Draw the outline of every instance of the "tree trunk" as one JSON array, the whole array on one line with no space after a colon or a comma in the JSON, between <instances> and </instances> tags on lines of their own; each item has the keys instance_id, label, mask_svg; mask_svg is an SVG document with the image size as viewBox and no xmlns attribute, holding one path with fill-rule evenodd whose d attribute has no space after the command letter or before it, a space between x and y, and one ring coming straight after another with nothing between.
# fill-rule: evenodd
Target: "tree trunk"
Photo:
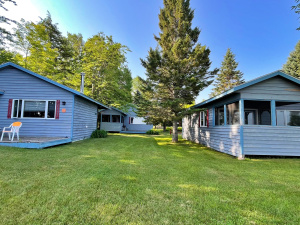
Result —
<instances>
[{"instance_id":1,"label":"tree trunk","mask_svg":"<svg viewBox=\"0 0 300 225\"><path fill-rule=\"evenodd\" d=\"M166 123L163 123L163 132L166 132Z\"/></svg>"},{"instance_id":2,"label":"tree trunk","mask_svg":"<svg viewBox=\"0 0 300 225\"><path fill-rule=\"evenodd\" d=\"M173 121L173 130L172 141L173 143L177 143L178 141L178 131L177 127L178 129L177 122L178 121Z\"/></svg>"}]
</instances>

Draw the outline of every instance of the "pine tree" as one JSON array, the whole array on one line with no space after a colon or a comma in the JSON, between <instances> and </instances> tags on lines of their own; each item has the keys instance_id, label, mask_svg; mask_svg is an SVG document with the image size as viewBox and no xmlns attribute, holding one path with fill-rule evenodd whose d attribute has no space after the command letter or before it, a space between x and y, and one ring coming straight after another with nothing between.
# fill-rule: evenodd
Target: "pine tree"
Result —
<instances>
[{"instance_id":1,"label":"pine tree","mask_svg":"<svg viewBox=\"0 0 300 225\"><path fill-rule=\"evenodd\" d=\"M285 65L283 65L283 71L288 74L298 79L300 79L300 40L296 45L295 50L291 52Z\"/></svg>"},{"instance_id":2,"label":"pine tree","mask_svg":"<svg viewBox=\"0 0 300 225\"><path fill-rule=\"evenodd\" d=\"M210 51L207 47L197 43L200 32L198 27L192 28L192 21L194 17L194 10L190 9L190 0L163 0L164 7L160 10L159 19L159 25L161 32L155 38L158 43L159 47L155 49L150 48L149 54L145 60L141 60L144 67L146 68L147 82L152 93L151 98L151 108L149 108L149 113L164 116L173 122L173 133L172 142L178 142L178 137L177 124L188 111L187 104L191 104L198 95L200 91L211 83L212 72L208 72L211 63L209 57Z\"/></svg>"},{"instance_id":3,"label":"pine tree","mask_svg":"<svg viewBox=\"0 0 300 225\"><path fill-rule=\"evenodd\" d=\"M238 64L235 59L235 55L232 52L230 48L228 48L223 61L214 85L213 91L210 96L215 96L220 94L228 90L245 82L243 78L243 73L239 70L237 70Z\"/></svg>"}]
</instances>

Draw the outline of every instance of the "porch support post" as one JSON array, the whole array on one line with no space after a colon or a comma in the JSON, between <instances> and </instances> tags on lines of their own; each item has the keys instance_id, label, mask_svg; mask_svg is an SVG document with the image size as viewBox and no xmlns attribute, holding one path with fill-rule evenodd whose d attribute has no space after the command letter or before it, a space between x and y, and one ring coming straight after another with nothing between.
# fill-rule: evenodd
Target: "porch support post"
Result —
<instances>
[{"instance_id":1,"label":"porch support post","mask_svg":"<svg viewBox=\"0 0 300 225\"><path fill-rule=\"evenodd\" d=\"M100 128L98 129L101 129L102 121L102 113L99 115L101 115Z\"/></svg>"},{"instance_id":2,"label":"porch support post","mask_svg":"<svg viewBox=\"0 0 300 225\"><path fill-rule=\"evenodd\" d=\"M240 114L239 112L240 120L240 125L244 125L244 114L245 116L244 109L244 99L240 99L239 102L239 110Z\"/></svg>"},{"instance_id":3,"label":"porch support post","mask_svg":"<svg viewBox=\"0 0 300 225\"><path fill-rule=\"evenodd\" d=\"M276 126L276 104L275 100L271 100L271 124L272 126Z\"/></svg>"},{"instance_id":4,"label":"porch support post","mask_svg":"<svg viewBox=\"0 0 300 225\"><path fill-rule=\"evenodd\" d=\"M212 125L214 128L215 124L215 108L212 108Z\"/></svg>"},{"instance_id":5,"label":"porch support post","mask_svg":"<svg viewBox=\"0 0 300 225\"><path fill-rule=\"evenodd\" d=\"M224 106L224 126L228 125L227 124L227 116L226 107L226 103Z\"/></svg>"},{"instance_id":6,"label":"porch support post","mask_svg":"<svg viewBox=\"0 0 300 225\"><path fill-rule=\"evenodd\" d=\"M244 117L245 113L244 112L244 99L240 99L239 102L239 108L240 124L240 153L238 157L238 159L243 160L245 159L244 148L244 126L245 122Z\"/></svg>"}]
</instances>

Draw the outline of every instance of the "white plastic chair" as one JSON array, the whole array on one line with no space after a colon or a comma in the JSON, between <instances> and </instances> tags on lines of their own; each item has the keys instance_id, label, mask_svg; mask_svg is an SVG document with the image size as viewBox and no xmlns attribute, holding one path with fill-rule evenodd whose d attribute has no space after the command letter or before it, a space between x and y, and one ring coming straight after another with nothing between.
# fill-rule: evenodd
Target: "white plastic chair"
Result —
<instances>
[{"instance_id":1,"label":"white plastic chair","mask_svg":"<svg viewBox=\"0 0 300 225\"><path fill-rule=\"evenodd\" d=\"M22 123L20 122L16 122L12 123L9 127L4 127L2 132L1 139L2 142L3 138L3 137L5 133L8 133L9 139L9 140L13 141L14 139L15 134L17 134L17 138L19 142L19 131L22 125ZM11 137L11 133L12 135L12 140ZM8 130L9 129L11 130Z\"/></svg>"}]
</instances>

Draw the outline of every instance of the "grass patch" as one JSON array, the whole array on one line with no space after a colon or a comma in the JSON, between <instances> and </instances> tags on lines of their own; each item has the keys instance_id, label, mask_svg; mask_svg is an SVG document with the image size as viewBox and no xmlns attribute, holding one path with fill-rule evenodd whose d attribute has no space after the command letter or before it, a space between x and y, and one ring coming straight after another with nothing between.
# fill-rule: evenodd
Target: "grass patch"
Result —
<instances>
[{"instance_id":1,"label":"grass patch","mask_svg":"<svg viewBox=\"0 0 300 225\"><path fill-rule=\"evenodd\" d=\"M30 150L4 147L0 147L0 216L2 224L103 224L223 224L299 224L300 199L300 159L295 158L287 159L266 158L240 161L235 158L183 140L176 144L171 143L171 136L164 134L157 136L121 134L110 134L106 139L91 139L70 144L42 150Z\"/></svg>"}]
</instances>

